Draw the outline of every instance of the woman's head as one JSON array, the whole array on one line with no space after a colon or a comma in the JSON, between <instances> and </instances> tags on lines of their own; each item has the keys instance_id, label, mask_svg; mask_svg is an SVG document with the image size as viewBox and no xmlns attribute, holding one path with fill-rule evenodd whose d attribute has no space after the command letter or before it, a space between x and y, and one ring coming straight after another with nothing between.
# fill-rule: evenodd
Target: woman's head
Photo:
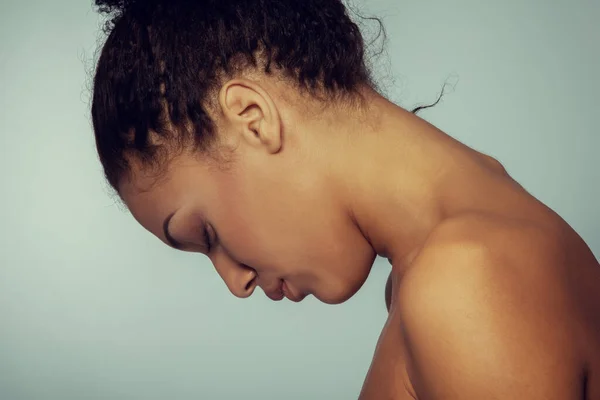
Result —
<instances>
[{"instance_id":1,"label":"woman's head","mask_svg":"<svg viewBox=\"0 0 600 400\"><path fill-rule=\"evenodd\" d=\"M344 188L335 188L328 155L321 154L333 140L340 140L343 113L360 114L367 94L374 85L365 63L363 38L340 0L175 0L95 1L111 18L107 26L108 38L101 52L94 80L92 114L98 152L107 179L139 222L162 241L183 250L205 252L234 295L247 297L258 284L268 293L275 293L284 280L291 298L298 300L309 293L328 303L340 303L354 294L365 280L376 255L339 199ZM324 123L337 118L337 128L323 133Z\"/></svg>"},{"instance_id":2,"label":"woman's head","mask_svg":"<svg viewBox=\"0 0 600 400\"><path fill-rule=\"evenodd\" d=\"M201 152L213 153L218 139L214 120L210 117L207 109L222 85L229 79L252 71L284 80L302 90L331 97L355 92L359 85L372 83L364 61L363 39L358 28L348 17L341 0L224 0L95 0L101 11L112 15L106 27L108 38L102 50L95 75L92 114L98 150L109 183L118 190L119 181L130 172L129 157L136 157L149 167L164 167L166 154L153 142L158 141L180 148L192 146Z\"/></svg>"}]
</instances>

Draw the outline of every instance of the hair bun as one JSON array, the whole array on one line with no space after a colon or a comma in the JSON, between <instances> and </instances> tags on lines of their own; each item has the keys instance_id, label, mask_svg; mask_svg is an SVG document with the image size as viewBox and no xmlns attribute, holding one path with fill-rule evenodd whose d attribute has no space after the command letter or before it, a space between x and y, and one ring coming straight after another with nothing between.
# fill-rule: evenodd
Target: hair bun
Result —
<instances>
[{"instance_id":1,"label":"hair bun","mask_svg":"<svg viewBox=\"0 0 600 400\"><path fill-rule=\"evenodd\" d=\"M95 0L94 2L98 9L99 13L110 14L122 14L134 8L147 8L162 2L159 0ZM164 4L169 2L162 1Z\"/></svg>"},{"instance_id":2,"label":"hair bun","mask_svg":"<svg viewBox=\"0 0 600 400\"><path fill-rule=\"evenodd\" d=\"M130 6L133 0L95 0L95 4L98 8L100 12L107 13L111 13L115 11L122 12Z\"/></svg>"}]
</instances>

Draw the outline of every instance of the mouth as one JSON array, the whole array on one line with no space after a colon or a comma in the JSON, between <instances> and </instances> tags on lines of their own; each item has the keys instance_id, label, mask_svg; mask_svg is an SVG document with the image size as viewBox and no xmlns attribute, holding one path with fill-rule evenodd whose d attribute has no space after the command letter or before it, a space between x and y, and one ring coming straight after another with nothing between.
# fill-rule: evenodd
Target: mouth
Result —
<instances>
[{"instance_id":1,"label":"mouth","mask_svg":"<svg viewBox=\"0 0 600 400\"><path fill-rule=\"evenodd\" d=\"M285 297L289 299L290 301L298 303L299 302L303 300L306 296L305 294L301 295L296 295L289 287L283 279L281 282L281 290Z\"/></svg>"},{"instance_id":2,"label":"mouth","mask_svg":"<svg viewBox=\"0 0 600 400\"><path fill-rule=\"evenodd\" d=\"M305 294L298 295L287 285L285 280L281 279L279 285L273 290L268 291L263 289L265 293L268 298L274 301L280 301L284 298L286 298L293 302L297 303L303 300L307 295Z\"/></svg>"},{"instance_id":3,"label":"mouth","mask_svg":"<svg viewBox=\"0 0 600 400\"><path fill-rule=\"evenodd\" d=\"M275 290L269 291L264 291L267 296L267 297L274 301L278 301L282 300L285 296L285 294L282 288L283 282L283 280L281 280L280 284Z\"/></svg>"}]
</instances>

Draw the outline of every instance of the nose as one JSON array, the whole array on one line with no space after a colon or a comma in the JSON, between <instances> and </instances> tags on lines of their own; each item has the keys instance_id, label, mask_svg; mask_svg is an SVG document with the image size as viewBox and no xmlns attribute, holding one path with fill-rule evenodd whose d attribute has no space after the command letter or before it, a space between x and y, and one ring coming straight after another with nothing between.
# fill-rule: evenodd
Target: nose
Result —
<instances>
[{"instance_id":1,"label":"nose","mask_svg":"<svg viewBox=\"0 0 600 400\"><path fill-rule=\"evenodd\" d=\"M233 295L239 298L247 298L253 293L256 287L256 280L257 274L255 270L244 264L239 263L224 255L219 255L214 257L213 264L217 272L223 280L230 291Z\"/></svg>"}]
</instances>

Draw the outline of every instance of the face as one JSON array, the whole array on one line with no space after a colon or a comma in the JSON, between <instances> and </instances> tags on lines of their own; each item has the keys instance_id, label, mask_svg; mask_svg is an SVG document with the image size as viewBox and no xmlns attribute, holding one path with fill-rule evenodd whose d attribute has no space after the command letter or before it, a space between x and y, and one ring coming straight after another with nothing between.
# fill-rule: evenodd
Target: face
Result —
<instances>
[{"instance_id":1,"label":"face","mask_svg":"<svg viewBox=\"0 0 600 400\"><path fill-rule=\"evenodd\" d=\"M157 183L140 168L118 188L123 200L137 221L164 242L182 250L206 254L231 292L237 297L248 297L258 285L272 300L279 300L283 295L296 302L311 294L323 302L333 304L343 302L352 296L365 281L376 255L350 217L324 166L323 153L310 151L308 142L291 136L294 132L286 130L285 116L266 91L247 84L221 91L220 102L226 116L217 129L234 150L232 163L224 169L215 167L214 162L193 153L185 153L171 161L163 178Z\"/></svg>"}]
</instances>

